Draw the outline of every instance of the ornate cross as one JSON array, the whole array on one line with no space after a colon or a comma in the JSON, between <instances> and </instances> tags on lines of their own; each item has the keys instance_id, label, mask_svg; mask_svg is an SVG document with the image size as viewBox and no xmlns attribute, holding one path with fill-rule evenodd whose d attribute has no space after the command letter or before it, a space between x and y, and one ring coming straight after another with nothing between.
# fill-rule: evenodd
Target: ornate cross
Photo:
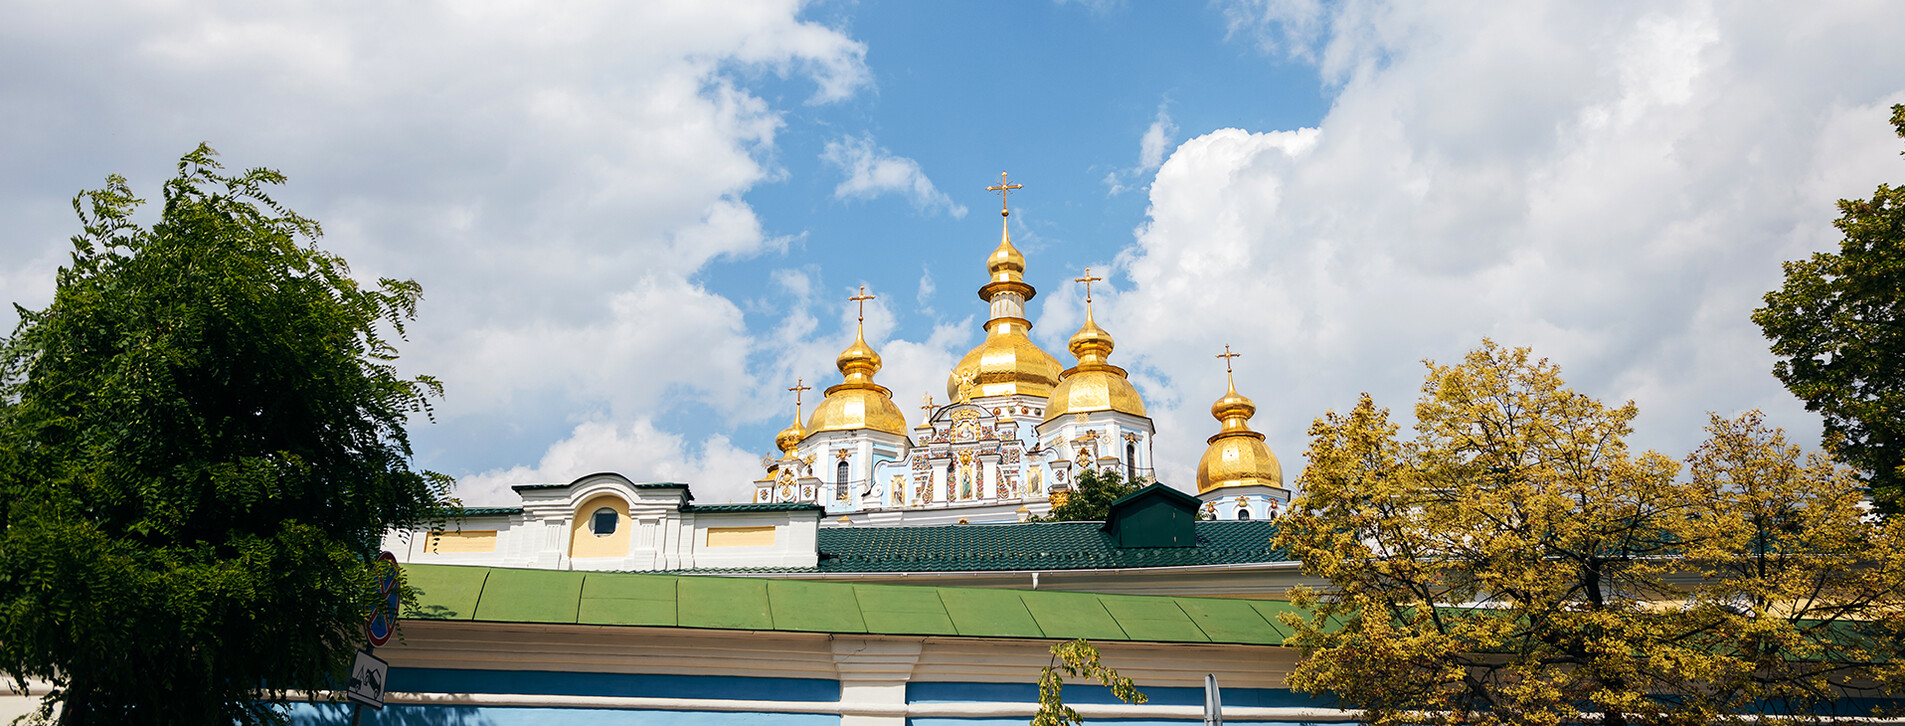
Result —
<instances>
[{"instance_id":1,"label":"ornate cross","mask_svg":"<svg viewBox=\"0 0 1905 726\"><path fill-rule=\"evenodd\" d=\"M930 392L923 394L923 396L921 408L925 415L929 418L935 407L935 404Z\"/></svg>"},{"instance_id":2,"label":"ornate cross","mask_svg":"<svg viewBox=\"0 0 1905 726\"><path fill-rule=\"evenodd\" d=\"M1011 191L1024 188L1022 184L1011 184L1007 182L1007 172L1001 171L1001 184L994 186L990 186L986 188L989 191L996 191L1001 193L1002 203L1002 216L1009 216L1009 210L1007 206L1007 200L1008 196Z\"/></svg>"},{"instance_id":3,"label":"ornate cross","mask_svg":"<svg viewBox=\"0 0 1905 726\"><path fill-rule=\"evenodd\" d=\"M812 387L804 386L804 380L798 377L796 386L786 389L796 393L796 397L797 411L799 411L801 406L802 392L812 390Z\"/></svg>"},{"instance_id":4,"label":"ornate cross","mask_svg":"<svg viewBox=\"0 0 1905 726\"><path fill-rule=\"evenodd\" d=\"M863 323L864 321L864 301L876 299L876 296L867 293L864 285L859 285L859 295L850 297L849 301L857 302L859 306L858 315L858 320Z\"/></svg>"},{"instance_id":5,"label":"ornate cross","mask_svg":"<svg viewBox=\"0 0 1905 726\"><path fill-rule=\"evenodd\" d=\"M1075 282L1083 283L1085 287L1085 301L1089 304L1092 300L1091 283L1095 282L1102 281L1101 277L1092 276L1088 265L1084 270L1084 276L1073 280Z\"/></svg>"},{"instance_id":6,"label":"ornate cross","mask_svg":"<svg viewBox=\"0 0 1905 726\"><path fill-rule=\"evenodd\" d=\"M1214 357L1225 359L1227 378L1233 377L1232 364L1232 359L1238 357L1242 354L1235 353L1230 350L1230 346L1226 344L1224 353Z\"/></svg>"}]
</instances>

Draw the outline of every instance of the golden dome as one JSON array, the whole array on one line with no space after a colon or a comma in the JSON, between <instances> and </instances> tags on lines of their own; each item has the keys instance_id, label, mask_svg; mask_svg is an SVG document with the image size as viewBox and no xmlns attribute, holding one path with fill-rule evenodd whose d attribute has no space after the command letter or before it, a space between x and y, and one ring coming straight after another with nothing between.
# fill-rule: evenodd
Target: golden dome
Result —
<instances>
[{"instance_id":1,"label":"golden dome","mask_svg":"<svg viewBox=\"0 0 1905 726\"><path fill-rule=\"evenodd\" d=\"M1283 478L1280 462L1263 441L1263 434L1250 430L1246 422L1254 415L1256 408L1251 400L1237 393L1232 381L1226 394L1212 405L1212 415L1223 423L1220 431L1208 439L1209 446L1199 462L1196 478L1200 495L1219 488L1258 485L1283 488Z\"/></svg>"},{"instance_id":2,"label":"golden dome","mask_svg":"<svg viewBox=\"0 0 1905 726\"><path fill-rule=\"evenodd\" d=\"M889 390L873 382L873 375L882 368L880 356L864 341L863 326L856 332L856 339L836 360L837 367L843 375L844 381L826 389L824 399L818 404L806 427L807 435L824 431L840 431L870 429L904 436L906 427L904 416L891 399Z\"/></svg>"},{"instance_id":3,"label":"golden dome","mask_svg":"<svg viewBox=\"0 0 1905 726\"><path fill-rule=\"evenodd\" d=\"M1063 372L1061 381L1052 391L1044 416L1046 422L1067 414L1109 410L1140 416L1147 416L1142 400L1122 369L1108 363L1107 359L1115 345L1112 336L1096 324L1088 300L1086 321L1071 339L1068 348L1079 361L1077 366Z\"/></svg>"},{"instance_id":4,"label":"golden dome","mask_svg":"<svg viewBox=\"0 0 1905 726\"><path fill-rule=\"evenodd\" d=\"M792 423L776 435L775 440L777 448L785 454L790 454L806 436L807 432L797 414Z\"/></svg>"},{"instance_id":5,"label":"golden dome","mask_svg":"<svg viewBox=\"0 0 1905 726\"><path fill-rule=\"evenodd\" d=\"M1063 369L1056 358L1036 345L1025 333L1030 324L1022 320L1001 318L989 321L986 326L988 334L985 340L966 354L953 369L947 381L947 395L955 402L961 401L960 390L970 384L970 398L1019 394L1048 397L1060 380Z\"/></svg>"},{"instance_id":6,"label":"golden dome","mask_svg":"<svg viewBox=\"0 0 1905 726\"><path fill-rule=\"evenodd\" d=\"M992 316L985 325L987 338L966 354L952 370L947 380L947 395L952 402L963 402L972 398L1021 394L1047 398L1060 380L1063 369L1054 356L1039 347L1026 336L1032 324L1024 317L1023 304L1035 295L1035 289L1023 281L1025 258L1010 242L1009 226L1002 226L1001 242L987 260L988 282L978 290L981 298L992 303ZM1002 221L1010 213L1002 209Z\"/></svg>"}]
</instances>

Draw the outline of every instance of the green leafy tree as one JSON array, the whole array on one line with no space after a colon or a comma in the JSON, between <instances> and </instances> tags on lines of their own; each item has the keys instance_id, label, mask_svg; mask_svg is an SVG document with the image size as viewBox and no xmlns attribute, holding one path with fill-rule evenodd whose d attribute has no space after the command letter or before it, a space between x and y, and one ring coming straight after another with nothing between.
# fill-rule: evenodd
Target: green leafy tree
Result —
<instances>
[{"instance_id":1,"label":"green leafy tree","mask_svg":"<svg viewBox=\"0 0 1905 726\"><path fill-rule=\"evenodd\" d=\"M1881 509L1895 514L1905 507L1905 188L1881 184L1870 199L1839 200L1840 217L1834 224L1844 234L1839 253L1817 252L1809 259L1785 262L1783 287L1765 294L1765 305L1751 316L1772 343L1771 350L1779 357L1773 373L1824 420L1824 446L1840 460L1860 470ZM1905 106L1895 104L1891 121L1900 137L1905 139Z\"/></svg>"},{"instance_id":2,"label":"green leafy tree","mask_svg":"<svg viewBox=\"0 0 1905 726\"><path fill-rule=\"evenodd\" d=\"M1300 497L1283 520L1278 542L1328 587L1296 590L1292 600L1312 615L1285 618L1306 656L1289 680L1295 689L1336 695L1346 707L1365 709L1372 723L1607 724L1699 724L1778 713L1830 714L1852 697L1884 693L1877 685L1895 681L1905 597L1905 527L1864 517L1861 487L1849 471L1819 456L1807 459L1755 413L1711 421L1709 441L1688 458L1690 477L1682 481L1678 463L1656 452L1631 453L1624 442L1637 409L1631 403L1611 408L1565 387L1557 366L1487 342L1457 366L1430 365L1410 440L1366 394L1348 414L1329 413L1313 424Z\"/></svg>"},{"instance_id":3,"label":"green leafy tree","mask_svg":"<svg viewBox=\"0 0 1905 726\"><path fill-rule=\"evenodd\" d=\"M161 216L148 230L133 220L142 203L117 175L73 201L83 226L49 308L25 311L0 360L0 645L0 674L53 684L37 718L76 724L272 722L283 718L278 706L292 691L335 683L362 639L361 626L375 590L370 564L385 527L422 525L451 505L446 477L412 470L404 422L440 392L435 380L398 377L391 334L401 337L421 293L415 282L384 280L374 290L358 285L341 258L314 247L320 226L274 203L266 190L285 178L264 168L228 176L203 145L180 160L177 176L164 184Z\"/></svg>"},{"instance_id":4,"label":"green leafy tree","mask_svg":"<svg viewBox=\"0 0 1905 726\"><path fill-rule=\"evenodd\" d=\"M1111 503L1124 496L1139 490L1143 485L1126 477L1123 473L1111 468L1086 469L1074 478L1074 487L1063 504L1055 507L1038 521L1102 521L1108 516Z\"/></svg>"},{"instance_id":5,"label":"green leafy tree","mask_svg":"<svg viewBox=\"0 0 1905 726\"><path fill-rule=\"evenodd\" d=\"M1031 721L1031 726L1061 726L1084 723L1079 712L1063 704L1062 691L1065 676L1095 679L1111 690L1114 696L1127 703L1145 704L1149 698L1137 690L1133 681L1118 674L1115 670L1102 665L1099 651L1083 638L1057 644L1051 647L1051 662L1041 672L1039 684L1039 707Z\"/></svg>"}]
</instances>

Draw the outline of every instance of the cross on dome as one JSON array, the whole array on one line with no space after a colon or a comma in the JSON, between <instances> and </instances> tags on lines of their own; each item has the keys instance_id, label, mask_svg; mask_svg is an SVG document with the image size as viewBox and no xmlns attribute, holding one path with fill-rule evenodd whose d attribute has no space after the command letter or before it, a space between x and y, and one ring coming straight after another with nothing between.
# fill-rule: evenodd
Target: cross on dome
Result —
<instances>
[{"instance_id":1,"label":"cross on dome","mask_svg":"<svg viewBox=\"0 0 1905 726\"><path fill-rule=\"evenodd\" d=\"M1007 201L1009 193L1014 190L1023 189L1023 184L1010 184L1007 180L1007 172L1001 171L1001 184L994 186L990 186L986 188L989 191L996 191L1001 194L1002 206L1002 216L1009 216L1009 210L1007 206Z\"/></svg>"},{"instance_id":2,"label":"cross on dome","mask_svg":"<svg viewBox=\"0 0 1905 726\"><path fill-rule=\"evenodd\" d=\"M1225 353L1214 356L1225 360L1227 376L1234 389L1234 376L1232 366L1232 358L1241 357L1241 354L1235 353L1230 350L1230 346L1225 344Z\"/></svg>"},{"instance_id":3,"label":"cross on dome","mask_svg":"<svg viewBox=\"0 0 1905 726\"><path fill-rule=\"evenodd\" d=\"M923 394L921 409L929 418L936 405L930 392Z\"/></svg>"},{"instance_id":4,"label":"cross on dome","mask_svg":"<svg viewBox=\"0 0 1905 726\"><path fill-rule=\"evenodd\" d=\"M805 386L803 378L797 378L797 382L795 387L790 387L788 390L796 394L796 399L797 411L799 411L802 404L802 392L812 390L812 387Z\"/></svg>"},{"instance_id":5,"label":"cross on dome","mask_svg":"<svg viewBox=\"0 0 1905 726\"><path fill-rule=\"evenodd\" d=\"M1093 276L1091 273L1091 268L1088 266L1084 268L1084 276L1078 278L1074 278L1074 282L1083 283L1085 288L1085 301L1089 305L1092 301L1091 283L1102 281L1102 277Z\"/></svg>"},{"instance_id":6,"label":"cross on dome","mask_svg":"<svg viewBox=\"0 0 1905 726\"><path fill-rule=\"evenodd\" d=\"M864 323L864 301L876 299L876 296L867 293L864 285L860 285L858 295L848 298L848 300L858 303L859 307L858 312L858 321Z\"/></svg>"}]
</instances>

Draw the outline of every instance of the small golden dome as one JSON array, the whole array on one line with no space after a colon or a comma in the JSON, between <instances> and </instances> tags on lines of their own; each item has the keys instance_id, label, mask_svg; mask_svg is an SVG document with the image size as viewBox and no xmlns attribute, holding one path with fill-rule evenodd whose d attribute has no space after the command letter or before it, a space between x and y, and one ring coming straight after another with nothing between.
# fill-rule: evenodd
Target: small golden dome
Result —
<instances>
[{"instance_id":1,"label":"small golden dome","mask_svg":"<svg viewBox=\"0 0 1905 726\"><path fill-rule=\"evenodd\" d=\"M1025 258L1012 244L1008 236L1002 238L1001 243L988 258L987 263L988 276L993 281L1021 280L1025 269Z\"/></svg>"},{"instance_id":2,"label":"small golden dome","mask_svg":"<svg viewBox=\"0 0 1905 726\"><path fill-rule=\"evenodd\" d=\"M882 368L880 356L864 341L863 326L856 332L856 341L837 357L836 364L844 378L842 383L829 387L806 425L807 435L824 431L840 431L868 429L904 436L906 427L904 416L892 399L889 390L873 382L873 375Z\"/></svg>"},{"instance_id":3,"label":"small golden dome","mask_svg":"<svg viewBox=\"0 0 1905 726\"><path fill-rule=\"evenodd\" d=\"M1208 439L1209 446L1199 462L1196 478L1200 495L1219 488L1258 485L1283 488L1283 477L1280 462L1263 442L1264 436L1248 428L1247 420L1255 414L1256 408L1251 400L1237 393L1232 381L1226 394L1212 405L1212 413L1222 424L1220 431Z\"/></svg>"},{"instance_id":4,"label":"small golden dome","mask_svg":"<svg viewBox=\"0 0 1905 726\"><path fill-rule=\"evenodd\" d=\"M1086 322L1071 339L1068 348L1078 360L1078 365L1063 372L1061 380L1052 392L1042 420L1050 421L1066 414L1108 410L1139 416L1147 416L1141 397L1127 378L1124 370L1106 362L1115 345L1112 335L1096 324L1088 302Z\"/></svg>"},{"instance_id":5,"label":"small golden dome","mask_svg":"<svg viewBox=\"0 0 1905 726\"><path fill-rule=\"evenodd\" d=\"M779 432L776 436L775 441L777 448L785 454L791 454L801 441L805 439L807 432L797 414L793 422L786 428Z\"/></svg>"}]
</instances>

